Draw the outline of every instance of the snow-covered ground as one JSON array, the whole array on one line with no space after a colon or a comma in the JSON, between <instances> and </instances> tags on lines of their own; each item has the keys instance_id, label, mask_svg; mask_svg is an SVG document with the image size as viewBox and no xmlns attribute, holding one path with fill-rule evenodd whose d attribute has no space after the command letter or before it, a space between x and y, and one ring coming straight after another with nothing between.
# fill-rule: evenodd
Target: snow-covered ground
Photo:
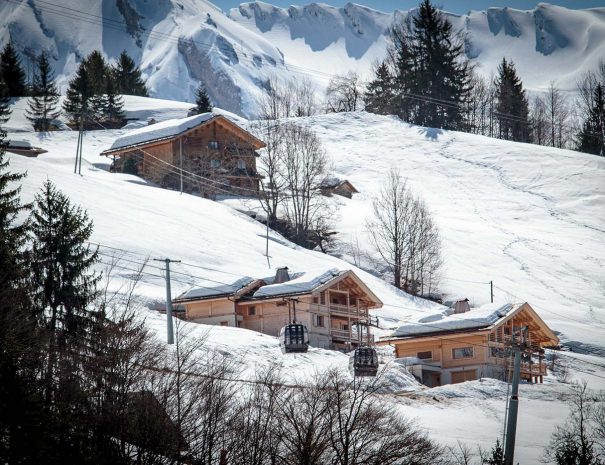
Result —
<instances>
[{"instance_id":1,"label":"snow-covered ground","mask_svg":"<svg viewBox=\"0 0 605 465\"><path fill-rule=\"evenodd\" d=\"M359 113L318 116L299 120L317 130L334 165L336 174L350 180L360 192L351 200L334 197L341 209L336 224L341 242L357 240L366 248L365 218L388 170L395 165L430 206L442 232L445 263L443 290L468 297L477 305L489 301L489 280L494 280L496 304L526 299L563 339L602 348L605 316L603 270L605 264L603 203L605 191L605 160L594 156L452 132L433 130L409 125L394 118ZM205 279L226 283L245 275L257 277L272 275L276 266L288 266L293 272L322 268L354 269L386 305L376 312L385 326L441 311L441 306L409 297L374 276L334 257L296 247L277 234L271 233L269 263L265 254L265 230L262 225L227 205L155 187L134 176L108 173L109 160L97 155L127 130L92 131L85 134L82 176L72 173L77 133L70 131L41 134L32 133L20 113L25 103L16 101L9 137L24 139L49 151L35 159L9 154L11 170L29 173L23 184L23 200L30 201L47 178L86 210L95 223L93 241L101 244L103 268L116 257L121 258L113 272L111 290L123 287L146 257L169 257L183 262L172 266L174 296ZM392 361L385 375L394 391L417 391L398 398L403 411L424 426L441 442L455 444L456 439L489 447L501 433L507 386L491 379L432 389L420 388ZM345 368L349 361L345 355L318 349L292 357L281 354L275 338L240 329L213 327L185 323L193 332L208 338L208 345L234 357L246 377L258 366L280 366L295 379L302 379L329 367ZM551 376L545 384L521 387L520 428L520 445L517 457L521 463L537 463L554 425L563 421L567 410L561 399L568 387ZM136 112L141 121L130 126L144 125L151 116L159 121L186 114L189 104L131 97L126 100L129 116ZM594 388L604 388L605 359L595 356L567 354L577 359L571 370L571 379L587 379ZM145 302L161 301L165 296L161 265L150 261L137 291ZM166 331L165 316L149 310L141 310L149 326L162 338Z\"/></svg>"}]
</instances>

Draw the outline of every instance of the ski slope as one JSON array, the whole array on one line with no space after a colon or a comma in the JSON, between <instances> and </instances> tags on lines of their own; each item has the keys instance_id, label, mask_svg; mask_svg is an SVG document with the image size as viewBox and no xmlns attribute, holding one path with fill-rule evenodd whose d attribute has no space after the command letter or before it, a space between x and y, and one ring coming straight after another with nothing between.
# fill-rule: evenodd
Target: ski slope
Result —
<instances>
[{"instance_id":1,"label":"ski slope","mask_svg":"<svg viewBox=\"0 0 605 465\"><path fill-rule=\"evenodd\" d=\"M338 176L349 179L360 192L353 199L331 198L340 209L335 221L342 253L347 242L356 242L369 250L365 220L389 168L397 167L416 192L422 195L432 210L442 233L445 266L441 288L450 294L469 297L476 306L489 301L489 280L494 280L496 303L527 300L567 344L593 352L603 347L605 330L604 231L605 159L579 153L412 126L392 117L355 113L316 116L297 120L318 132ZM34 134L22 114L25 104L23 99L14 102L9 137L26 140L49 151L35 159L9 154L11 171L28 171L23 188L23 201L31 201L46 179L50 179L76 203L85 208L95 224L92 241L103 244L99 272L114 264L109 290L122 291L145 258L168 257L184 262L172 265L172 290L175 295L202 281L230 282L237 276L271 276L277 266L287 266L293 271L334 268L355 270L386 305L374 313L380 317L384 333L401 323L442 311L441 306L409 296L339 258L299 248L277 234L270 233L270 258L265 257L265 230L262 225L223 203L158 188L134 176L107 172L110 161L98 155L128 130L89 131L84 138L84 159L81 176L72 173L77 133L70 131ZM421 388L397 363L388 363L386 376L390 390L409 394L390 399L441 443L455 445L457 440L489 448L501 433L507 385L488 379L432 389ZM207 339L207 346L231 357L247 379L260 367L280 369L292 380L303 382L326 368L347 368L347 355L319 349L291 357L281 354L276 338L246 330L183 323L190 332ZM517 458L522 463L538 463L551 431L567 415L567 407L560 401L568 386L549 375L545 384L521 386L520 435ZM149 117L159 121L186 116L189 104L162 100L126 97L127 116L141 119L130 123L131 128L144 126ZM136 291L145 307L164 300L165 286L160 264L149 262ZM588 379L591 387L604 389L605 359L594 355L568 354L578 360L571 368L571 379ZM141 313L150 328L163 338L166 331L165 316L142 307Z\"/></svg>"}]
</instances>

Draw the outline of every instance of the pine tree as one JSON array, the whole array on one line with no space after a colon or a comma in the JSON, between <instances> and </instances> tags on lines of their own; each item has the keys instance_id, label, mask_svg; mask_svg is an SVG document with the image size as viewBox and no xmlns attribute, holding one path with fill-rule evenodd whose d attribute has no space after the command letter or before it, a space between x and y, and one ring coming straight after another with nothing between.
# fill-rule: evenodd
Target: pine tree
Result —
<instances>
[{"instance_id":1,"label":"pine tree","mask_svg":"<svg viewBox=\"0 0 605 465\"><path fill-rule=\"evenodd\" d=\"M105 94L107 85L107 81L111 79L110 73L110 69L107 64L100 51L95 50L86 57L83 63L86 69L89 82L89 86L91 94L90 101L90 106L91 118L98 121L103 118L107 110L107 98Z\"/></svg>"},{"instance_id":2,"label":"pine tree","mask_svg":"<svg viewBox=\"0 0 605 465\"><path fill-rule=\"evenodd\" d=\"M121 94L143 96L148 96L148 92L144 82L141 76L141 72L139 67L135 66L134 60L133 60L124 49L120 55L117 63L112 71L113 77L115 81L117 93Z\"/></svg>"},{"instance_id":3,"label":"pine tree","mask_svg":"<svg viewBox=\"0 0 605 465\"><path fill-rule=\"evenodd\" d=\"M433 6L429 0L424 0L419 6L417 15L412 19L413 28L403 22L392 29L393 47L391 54L395 69L394 90L397 96L395 103L397 113L402 117L416 124L439 128L460 129L465 126L463 110L463 105L469 94L471 77L470 68L464 54L464 43L455 36L452 25L442 13Z\"/></svg>"},{"instance_id":4,"label":"pine tree","mask_svg":"<svg viewBox=\"0 0 605 465\"><path fill-rule=\"evenodd\" d=\"M209 97L204 86L201 82L196 92L196 106L194 109L195 114L200 114L210 112L212 111L212 105Z\"/></svg>"},{"instance_id":5,"label":"pine tree","mask_svg":"<svg viewBox=\"0 0 605 465\"><path fill-rule=\"evenodd\" d=\"M55 112L59 98L59 93L54 81L54 74L50 66L47 55L43 52L37 59L38 69L33 79L32 95L28 101L29 109L25 111L27 119L31 121L36 131L49 131L51 128L51 120L55 119L60 115L60 110Z\"/></svg>"},{"instance_id":6,"label":"pine tree","mask_svg":"<svg viewBox=\"0 0 605 465\"><path fill-rule=\"evenodd\" d=\"M583 125L582 129L578 135L578 150L586 153L590 153L598 155L605 156L605 84L600 83L595 87L594 94L594 102L593 107Z\"/></svg>"},{"instance_id":7,"label":"pine tree","mask_svg":"<svg viewBox=\"0 0 605 465\"><path fill-rule=\"evenodd\" d=\"M123 98L116 93L115 84L113 79L110 78L106 80L104 99L105 97L103 117L104 120L113 123L119 123L123 120L124 116L123 108L124 104Z\"/></svg>"},{"instance_id":8,"label":"pine tree","mask_svg":"<svg viewBox=\"0 0 605 465\"><path fill-rule=\"evenodd\" d=\"M393 77L386 62L382 62L375 70L375 76L374 80L370 81L367 86L365 96L365 109L369 112L379 114L391 114L393 110L394 93L393 92Z\"/></svg>"},{"instance_id":9,"label":"pine tree","mask_svg":"<svg viewBox=\"0 0 605 465\"><path fill-rule=\"evenodd\" d=\"M0 73L8 88L8 96L13 97L27 96L27 90L25 73L21 65L21 60L11 42L9 41L5 46L3 50L0 54Z\"/></svg>"},{"instance_id":10,"label":"pine tree","mask_svg":"<svg viewBox=\"0 0 605 465\"><path fill-rule=\"evenodd\" d=\"M83 62L81 63L75 77L70 81L65 100L63 104L63 109L67 115L71 118L73 122L79 122L86 123L90 115L90 100L92 96L92 90L90 86L87 69Z\"/></svg>"},{"instance_id":11,"label":"pine tree","mask_svg":"<svg viewBox=\"0 0 605 465\"><path fill-rule=\"evenodd\" d=\"M517 75L514 63L503 58L502 62L499 66L498 71L498 76L496 80L496 97L497 101L496 110L496 117L499 123L499 130L500 138L523 142L529 142L531 138L531 127L529 117L529 107L528 100L521 81Z\"/></svg>"},{"instance_id":12,"label":"pine tree","mask_svg":"<svg viewBox=\"0 0 605 465\"><path fill-rule=\"evenodd\" d=\"M18 216L23 212L28 210L29 206L21 204L19 197L21 186L15 186L25 177L25 173L12 173L7 171L9 163L5 158L5 153L2 142L5 135L0 129L0 237L2 237L0 244L0 274L0 288L3 292L9 289L14 289L22 278L23 248L26 242L27 223L16 224Z\"/></svg>"},{"instance_id":13,"label":"pine tree","mask_svg":"<svg viewBox=\"0 0 605 465\"><path fill-rule=\"evenodd\" d=\"M12 111L10 107L10 98L8 95L8 88L5 82L0 78L0 133L1 131L1 125L5 123L9 120L10 115Z\"/></svg>"},{"instance_id":14,"label":"pine tree","mask_svg":"<svg viewBox=\"0 0 605 465\"><path fill-rule=\"evenodd\" d=\"M72 205L67 197L59 191L50 181L45 181L42 192L36 195L31 220L32 249L31 254L32 283L35 308L39 317L45 320L50 331L61 333L61 340L64 344L70 339L75 339L86 330L89 319L88 307L95 296L98 277L91 269L98 257L97 251L88 244L93 228L92 222L81 208Z\"/></svg>"},{"instance_id":15,"label":"pine tree","mask_svg":"<svg viewBox=\"0 0 605 465\"><path fill-rule=\"evenodd\" d=\"M498 439L495 445L492 449L491 455L482 461L483 465L504 465L504 451Z\"/></svg>"}]
</instances>

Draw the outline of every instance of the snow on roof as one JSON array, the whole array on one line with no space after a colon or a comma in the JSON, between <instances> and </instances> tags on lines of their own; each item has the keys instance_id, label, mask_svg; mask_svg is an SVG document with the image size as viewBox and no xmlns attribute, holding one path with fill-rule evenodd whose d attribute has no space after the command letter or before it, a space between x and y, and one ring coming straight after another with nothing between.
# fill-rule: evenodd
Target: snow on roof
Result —
<instances>
[{"instance_id":1,"label":"snow on roof","mask_svg":"<svg viewBox=\"0 0 605 465\"><path fill-rule=\"evenodd\" d=\"M298 294L311 292L334 278L346 272L335 268L327 270L325 268L318 270L312 270L299 274L293 279L284 283L272 284L264 286L257 290L252 296L256 298L271 297L287 294Z\"/></svg>"},{"instance_id":2,"label":"snow on roof","mask_svg":"<svg viewBox=\"0 0 605 465\"><path fill-rule=\"evenodd\" d=\"M330 176L323 179L320 184L320 187L327 188L331 188L339 186L344 181L339 178L335 176Z\"/></svg>"},{"instance_id":3,"label":"snow on roof","mask_svg":"<svg viewBox=\"0 0 605 465\"><path fill-rule=\"evenodd\" d=\"M213 113L210 112L179 119L172 119L157 123L130 131L122 136L117 138L113 143L109 150L113 150L169 137L174 136L197 126L215 117Z\"/></svg>"},{"instance_id":4,"label":"snow on roof","mask_svg":"<svg viewBox=\"0 0 605 465\"><path fill-rule=\"evenodd\" d=\"M511 304L507 304L503 306L495 304L488 304L464 313L450 315L444 314L435 314L421 318L415 322L401 326L394 332L392 336L397 337L408 337L444 331L452 331L484 328L492 325L518 307Z\"/></svg>"},{"instance_id":5,"label":"snow on roof","mask_svg":"<svg viewBox=\"0 0 605 465\"><path fill-rule=\"evenodd\" d=\"M199 284L189 290L178 296L176 300L204 299L232 295L238 291L255 281L255 279L248 276L244 277L240 278L230 284L218 284L213 281L206 281L202 283L206 285Z\"/></svg>"},{"instance_id":6,"label":"snow on roof","mask_svg":"<svg viewBox=\"0 0 605 465\"><path fill-rule=\"evenodd\" d=\"M22 140L9 139L7 142L8 147L21 148L32 148L30 141Z\"/></svg>"}]
</instances>

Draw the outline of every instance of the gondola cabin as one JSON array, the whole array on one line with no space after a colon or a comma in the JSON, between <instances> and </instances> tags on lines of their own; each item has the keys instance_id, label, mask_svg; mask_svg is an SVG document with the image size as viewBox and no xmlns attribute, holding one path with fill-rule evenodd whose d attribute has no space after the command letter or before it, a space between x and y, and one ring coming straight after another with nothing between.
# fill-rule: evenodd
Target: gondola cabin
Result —
<instances>
[{"instance_id":1,"label":"gondola cabin","mask_svg":"<svg viewBox=\"0 0 605 465\"><path fill-rule=\"evenodd\" d=\"M309 334L306 326L298 323L289 324L282 328L279 335L280 347L284 353L294 353L307 352L309 345Z\"/></svg>"},{"instance_id":2,"label":"gondola cabin","mask_svg":"<svg viewBox=\"0 0 605 465\"><path fill-rule=\"evenodd\" d=\"M351 374L355 377L375 377L377 374L379 362L377 352L373 347L358 347L350 358L350 368Z\"/></svg>"}]
</instances>

